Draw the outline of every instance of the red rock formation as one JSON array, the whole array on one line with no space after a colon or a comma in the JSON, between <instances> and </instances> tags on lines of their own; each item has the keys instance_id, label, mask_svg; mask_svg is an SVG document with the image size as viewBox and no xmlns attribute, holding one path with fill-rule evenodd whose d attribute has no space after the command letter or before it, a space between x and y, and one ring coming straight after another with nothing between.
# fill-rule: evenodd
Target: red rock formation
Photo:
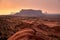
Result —
<instances>
[{"instance_id":1,"label":"red rock formation","mask_svg":"<svg viewBox=\"0 0 60 40\"><path fill-rule=\"evenodd\" d=\"M34 32L32 29L28 28L27 28L25 29L24 29L20 31L19 31L9 38L7 39L10 40L30 40L34 39L34 35L35 37Z\"/></svg>"}]
</instances>

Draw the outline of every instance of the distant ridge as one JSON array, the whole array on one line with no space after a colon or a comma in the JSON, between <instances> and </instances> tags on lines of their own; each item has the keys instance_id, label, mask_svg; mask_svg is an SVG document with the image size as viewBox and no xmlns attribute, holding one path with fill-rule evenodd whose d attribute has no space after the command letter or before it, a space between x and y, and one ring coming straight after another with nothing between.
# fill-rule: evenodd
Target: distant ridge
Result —
<instances>
[{"instance_id":1,"label":"distant ridge","mask_svg":"<svg viewBox=\"0 0 60 40\"><path fill-rule=\"evenodd\" d=\"M29 9L22 9L21 11L15 14L15 15L19 16L23 16L34 17L42 17L43 15L42 11L41 10L37 10Z\"/></svg>"},{"instance_id":2,"label":"distant ridge","mask_svg":"<svg viewBox=\"0 0 60 40\"><path fill-rule=\"evenodd\" d=\"M16 16L29 17L34 17L41 18L45 20L47 19L50 20L60 20L60 14L46 14L42 13L42 10L38 10L28 9L22 9L21 11L14 14Z\"/></svg>"}]
</instances>

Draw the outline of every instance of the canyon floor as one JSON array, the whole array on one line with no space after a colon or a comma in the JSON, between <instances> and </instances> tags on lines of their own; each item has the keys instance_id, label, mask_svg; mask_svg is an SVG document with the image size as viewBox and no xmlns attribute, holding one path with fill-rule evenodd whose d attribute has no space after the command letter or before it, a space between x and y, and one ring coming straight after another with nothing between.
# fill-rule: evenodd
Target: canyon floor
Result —
<instances>
[{"instance_id":1,"label":"canyon floor","mask_svg":"<svg viewBox=\"0 0 60 40\"><path fill-rule=\"evenodd\" d=\"M60 40L60 22L53 20L55 21L48 21L47 19L47 21L40 18L31 17L27 17L13 16L0 16L0 40Z\"/></svg>"}]
</instances>

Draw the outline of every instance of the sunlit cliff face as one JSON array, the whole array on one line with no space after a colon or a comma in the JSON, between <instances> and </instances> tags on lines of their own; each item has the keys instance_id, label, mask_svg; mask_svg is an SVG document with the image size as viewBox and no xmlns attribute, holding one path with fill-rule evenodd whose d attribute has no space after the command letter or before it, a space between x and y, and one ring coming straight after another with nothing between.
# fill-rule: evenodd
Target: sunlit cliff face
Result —
<instances>
[{"instance_id":1,"label":"sunlit cliff face","mask_svg":"<svg viewBox=\"0 0 60 40\"><path fill-rule=\"evenodd\" d=\"M3 14L10 14L12 12L16 12L21 10L22 9L35 9L42 10L44 12L48 11L46 12L51 13L60 13L60 1L58 0L0 0L0 15Z\"/></svg>"}]
</instances>

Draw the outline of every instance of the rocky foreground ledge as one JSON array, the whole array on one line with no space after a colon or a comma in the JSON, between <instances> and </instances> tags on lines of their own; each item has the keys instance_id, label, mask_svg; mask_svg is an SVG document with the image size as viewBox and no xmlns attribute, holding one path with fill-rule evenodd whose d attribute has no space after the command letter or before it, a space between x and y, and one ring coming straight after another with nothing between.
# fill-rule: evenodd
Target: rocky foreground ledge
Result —
<instances>
[{"instance_id":1,"label":"rocky foreground ledge","mask_svg":"<svg viewBox=\"0 0 60 40\"><path fill-rule=\"evenodd\" d=\"M8 38L8 40L60 40L60 33L55 33L55 30L54 29L51 29L44 25L44 26L41 25L38 25L37 27L32 27L32 28L25 28L15 33L15 34ZM45 26L45 27L44 26Z\"/></svg>"},{"instance_id":2,"label":"rocky foreground ledge","mask_svg":"<svg viewBox=\"0 0 60 40\"><path fill-rule=\"evenodd\" d=\"M39 19L35 20L37 19L34 20L33 18L29 20L29 18L25 19L27 18L23 19L25 18L21 19L23 18L10 17L0 17L0 40L60 40L60 26L50 27L49 26L42 23L40 19L38 20ZM30 23L29 22L21 21L24 20L35 21ZM39 22L39 23L38 24L38 22Z\"/></svg>"}]
</instances>

